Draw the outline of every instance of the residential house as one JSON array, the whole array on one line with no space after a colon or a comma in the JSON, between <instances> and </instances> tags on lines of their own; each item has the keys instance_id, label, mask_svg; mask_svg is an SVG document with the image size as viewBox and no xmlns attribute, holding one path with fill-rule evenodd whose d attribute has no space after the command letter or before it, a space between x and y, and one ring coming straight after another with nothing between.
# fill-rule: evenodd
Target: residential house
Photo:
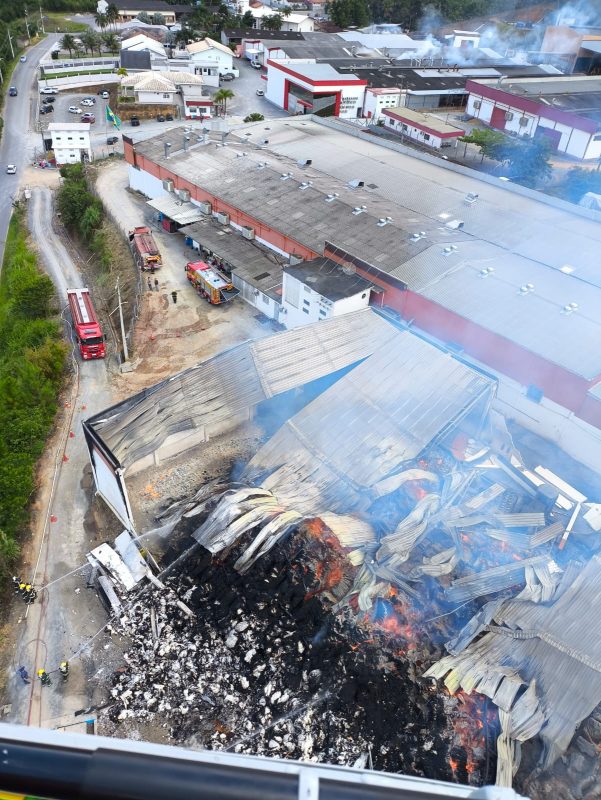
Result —
<instances>
[{"instance_id":1,"label":"residential house","mask_svg":"<svg viewBox=\"0 0 601 800\"><path fill-rule=\"evenodd\" d=\"M91 161L93 157L90 139L90 123L50 123L47 132L51 135L52 149L55 155L56 163L60 165L80 162L85 160Z\"/></svg>"}]
</instances>

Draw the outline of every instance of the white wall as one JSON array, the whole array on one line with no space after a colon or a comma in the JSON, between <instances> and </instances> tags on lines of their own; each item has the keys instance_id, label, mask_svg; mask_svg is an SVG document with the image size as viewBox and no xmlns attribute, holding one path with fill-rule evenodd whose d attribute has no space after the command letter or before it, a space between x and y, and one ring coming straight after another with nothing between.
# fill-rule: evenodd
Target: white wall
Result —
<instances>
[{"instance_id":1,"label":"white wall","mask_svg":"<svg viewBox=\"0 0 601 800\"><path fill-rule=\"evenodd\" d=\"M384 108L395 108L401 106L401 92L400 90L384 94L375 94L367 89L365 91L363 106L363 115L372 119L377 120Z\"/></svg>"},{"instance_id":2,"label":"white wall","mask_svg":"<svg viewBox=\"0 0 601 800\"><path fill-rule=\"evenodd\" d=\"M400 120L398 120L385 116L384 118L384 127L392 130L399 135L402 135L419 142L427 146L439 149L442 145L443 141L446 143L450 141L453 147L458 139L442 139L438 136L431 134L426 134L421 130L413 126L409 123L404 123ZM403 129L404 124L406 129Z\"/></svg>"},{"instance_id":3,"label":"white wall","mask_svg":"<svg viewBox=\"0 0 601 800\"><path fill-rule=\"evenodd\" d=\"M277 321L279 314L279 303L277 303L271 298L248 283L239 276L234 270L232 273L232 281L234 286L240 290L241 296L245 301L266 316Z\"/></svg>"},{"instance_id":4,"label":"white wall","mask_svg":"<svg viewBox=\"0 0 601 800\"><path fill-rule=\"evenodd\" d=\"M149 173L129 165L128 168L128 175L130 188L143 194L147 197L151 199L164 196L168 194L163 187L162 181Z\"/></svg>"},{"instance_id":5,"label":"white wall","mask_svg":"<svg viewBox=\"0 0 601 800\"><path fill-rule=\"evenodd\" d=\"M352 86L346 86L342 87L341 99L339 117L342 118L356 119L358 115L357 112L362 111L366 86L361 85L356 87ZM322 89L320 86L319 91L329 91L327 87ZM336 90L336 86L332 86L332 90Z\"/></svg>"},{"instance_id":6,"label":"white wall","mask_svg":"<svg viewBox=\"0 0 601 800\"><path fill-rule=\"evenodd\" d=\"M267 82L265 95L268 100L280 108L284 108L284 94L286 75L284 72L268 64L267 71Z\"/></svg>"},{"instance_id":7,"label":"white wall","mask_svg":"<svg viewBox=\"0 0 601 800\"><path fill-rule=\"evenodd\" d=\"M284 271L283 276L282 305L285 311L279 319L289 329L337 316L364 308L369 304L370 290L366 290L349 297L334 302L313 291L311 287Z\"/></svg>"},{"instance_id":8,"label":"white wall","mask_svg":"<svg viewBox=\"0 0 601 800\"><path fill-rule=\"evenodd\" d=\"M212 48L199 53L191 54L190 60L195 66L199 64L201 65L216 64L220 69L220 71L231 70L233 66L233 52L228 54L215 48Z\"/></svg>"},{"instance_id":9,"label":"white wall","mask_svg":"<svg viewBox=\"0 0 601 800\"><path fill-rule=\"evenodd\" d=\"M352 296L337 301L333 304L331 316L340 316L344 314L353 312L367 307L369 303L371 291L369 288Z\"/></svg>"},{"instance_id":10,"label":"white wall","mask_svg":"<svg viewBox=\"0 0 601 800\"><path fill-rule=\"evenodd\" d=\"M52 143L52 148L54 151L57 164L76 163L81 161L81 156L82 152L86 153L89 160L92 161L92 152L90 144L90 135L88 131L73 130L73 131L51 131Z\"/></svg>"},{"instance_id":11,"label":"white wall","mask_svg":"<svg viewBox=\"0 0 601 800\"><path fill-rule=\"evenodd\" d=\"M161 104L173 104L177 103L177 95L172 92L167 92L135 91L136 99L138 103Z\"/></svg>"}]
</instances>

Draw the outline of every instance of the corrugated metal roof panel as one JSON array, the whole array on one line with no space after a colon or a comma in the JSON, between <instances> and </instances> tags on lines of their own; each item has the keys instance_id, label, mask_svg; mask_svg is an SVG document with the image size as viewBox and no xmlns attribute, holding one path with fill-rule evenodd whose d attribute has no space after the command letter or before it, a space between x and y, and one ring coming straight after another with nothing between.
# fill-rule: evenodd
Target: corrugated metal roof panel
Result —
<instances>
[{"instance_id":1,"label":"corrugated metal roof panel","mask_svg":"<svg viewBox=\"0 0 601 800\"><path fill-rule=\"evenodd\" d=\"M181 225L187 225L196 222L202 218L202 214L197 206L189 202L184 202L171 195L166 195L146 202L152 208L164 214L171 219Z\"/></svg>"}]
</instances>

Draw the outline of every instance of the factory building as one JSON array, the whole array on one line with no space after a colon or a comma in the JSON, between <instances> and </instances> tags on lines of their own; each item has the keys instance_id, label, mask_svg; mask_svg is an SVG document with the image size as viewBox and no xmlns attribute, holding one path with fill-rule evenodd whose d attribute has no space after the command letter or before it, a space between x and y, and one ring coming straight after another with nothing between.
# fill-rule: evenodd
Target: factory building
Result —
<instances>
[{"instance_id":1,"label":"factory building","mask_svg":"<svg viewBox=\"0 0 601 800\"><path fill-rule=\"evenodd\" d=\"M130 186L151 198L167 194L166 186L189 193L190 201L235 230L245 229L259 243L293 266L325 257L365 280L372 288L370 305L392 310L398 318L499 376L498 404L507 415L560 444L589 465L601 466L601 281L597 272L601 230L590 211L574 209L574 213L513 192L500 183L496 186L428 164L325 126L318 118L272 121L267 142L262 125L245 129L244 143L229 136L227 148L217 141L178 148L178 129L135 145L125 136L125 157L130 165Z\"/></svg>"},{"instance_id":2,"label":"factory building","mask_svg":"<svg viewBox=\"0 0 601 800\"><path fill-rule=\"evenodd\" d=\"M465 131L449 124L432 115L428 116L420 112L405 108L398 110L386 109L382 111L384 127L398 135L403 139L409 139L428 147L439 149L446 147L455 147L459 137L464 135Z\"/></svg>"},{"instance_id":3,"label":"factory building","mask_svg":"<svg viewBox=\"0 0 601 800\"><path fill-rule=\"evenodd\" d=\"M544 136L552 149L570 156L585 160L601 158L601 78L596 76L564 76L559 78L541 80L526 78L513 79L505 82L485 80L469 80L467 86L469 93L467 113L496 129L532 138Z\"/></svg>"}]
</instances>

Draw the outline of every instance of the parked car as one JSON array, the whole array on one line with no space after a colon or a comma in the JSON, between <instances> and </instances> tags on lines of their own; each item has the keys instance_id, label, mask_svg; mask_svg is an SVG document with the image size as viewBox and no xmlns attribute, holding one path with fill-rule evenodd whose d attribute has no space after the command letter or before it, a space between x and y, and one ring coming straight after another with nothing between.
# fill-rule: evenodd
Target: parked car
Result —
<instances>
[{"instance_id":1,"label":"parked car","mask_svg":"<svg viewBox=\"0 0 601 800\"><path fill-rule=\"evenodd\" d=\"M69 113L78 114L83 114L82 109L77 106L69 106L68 111Z\"/></svg>"},{"instance_id":2,"label":"parked car","mask_svg":"<svg viewBox=\"0 0 601 800\"><path fill-rule=\"evenodd\" d=\"M227 73L219 77L223 81L233 81L235 76L231 73Z\"/></svg>"},{"instance_id":3,"label":"parked car","mask_svg":"<svg viewBox=\"0 0 601 800\"><path fill-rule=\"evenodd\" d=\"M89 103L93 105L94 104L96 103L96 98L91 96L89 96L84 98L84 101L89 101Z\"/></svg>"},{"instance_id":4,"label":"parked car","mask_svg":"<svg viewBox=\"0 0 601 800\"><path fill-rule=\"evenodd\" d=\"M157 114L156 120L159 122L164 122L165 120L165 116L161 114L159 114L158 116Z\"/></svg>"},{"instance_id":5,"label":"parked car","mask_svg":"<svg viewBox=\"0 0 601 800\"><path fill-rule=\"evenodd\" d=\"M40 94L46 94L44 95L53 94L58 94L58 89L54 87L46 87L40 90Z\"/></svg>"},{"instance_id":6,"label":"parked car","mask_svg":"<svg viewBox=\"0 0 601 800\"><path fill-rule=\"evenodd\" d=\"M109 136L111 137L107 137L107 145L112 145L116 144L119 140L119 136Z\"/></svg>"},{"instance_id":7,"label":"parked car","mask_svg":"<svg viewBox=\"0 0 601 800\"><path fill-rule=\"evenodd\" d=\"M110 97L110 95L108 91L102 91L101 93L101 97L104 99L109 99Z\"/></svg>"},{"instance_id":8,"label":"parked car","mask_svg":"<svg viewBox=\"0 0 601 800\"><path fill-rule=\"evenodd\" d=\"M136 116L132 116L130 120L132 126L135 127L139 126L140 125L140 121L138 117Z\"/></svg>"},{"instance_id":9,"label":"parked car","mask_svg":"<svg viewBox=\"0 0 601 800\"><path fill-rule=\"evenodd\" d=\"M85 123L95 123L95 116L92 112L88 112L81 115L80 122Z\"/></svg>"},{"instance_id":10,"label":"parked car","mask_svg":"<svg viewBox=\"0 0 601 800\"><path fill-rule=\"evenodd\" d=\"M46 97L42 102L43 105L47 105L55 103L55 98L53 97Z\"/></svg>"},{"instance_id":11,"label":"parked car","mask_svg":"<svg viewBox=\"0 0 601 800\"><path fill-rule=\"evenodd\" d=\"M9 164L6 169L6 173L14 175L17 171L17 169L16 165Z\"/></svg>"},{"instance_id":12,"label":"parked car","mask_svg":"<svg viewBox=\"0 0 601 800\"><path fill-rule=\"evenodd\" d=\"M9 89L9 96L16 96L18 95L18 91L16 87L12 86Z\"/></svg>"},{"instance_id":13,"label":"parked car","mask_svg":"<svg viewBox=\"0 0 601 800\"><path fill-rule=\"evenodd\" d=\"M27 56L23 55L20 57L20 61L22 62L26 62L27 60Z\"/></svg>"},{"instance_id":14,"label":"parked car","mask_svg":"<svg viewBox=\"0 0 601 800\"><path fill-rule=\"evenodd\" d=\"M257 61L252 61L251 60L250 65L252 68L260 70L262 67L261 63Z\"/></svg>"},{"instance_id":15,"label":"parked car","mask_svg":"<svg viewBox=\"0 0 601 800\"><path fill-rule=\"evenodd\" d=\"M52 113L54 111L54 107L51 103L46 105L42 105L40 108L39 113L42 114Z\"/></svg>"},{"instance_id":16,"label":"parked car","mask_svg":"<svg viewBox=\"0 0 601 800\"><path fill-rule=\"evenodd\" d=\"M265 91L262 89L260 88L256 90L256 95L262 97L265 95Z\"/></svg>"},{"instance_id":17,"label":"parked car","mask_svg":"<svg viewBox=\"0 0 601 800\"><path fill-rule=\"evenodd\" d=\"M89 107L94 105L94 104L90 99L86 98L84 98L80 103L81 106Z\"/></svg>"},{"instance_id":18,"label":"parked car","mask_svg":"<svg viewBox=\"0 0 601 800\"><path fill-rule=\"evenodd\" d=\"M169 113L165 115L166 122L167 121L173 121L174 119L172 114Z\"/></svg>"}]
</instances>

